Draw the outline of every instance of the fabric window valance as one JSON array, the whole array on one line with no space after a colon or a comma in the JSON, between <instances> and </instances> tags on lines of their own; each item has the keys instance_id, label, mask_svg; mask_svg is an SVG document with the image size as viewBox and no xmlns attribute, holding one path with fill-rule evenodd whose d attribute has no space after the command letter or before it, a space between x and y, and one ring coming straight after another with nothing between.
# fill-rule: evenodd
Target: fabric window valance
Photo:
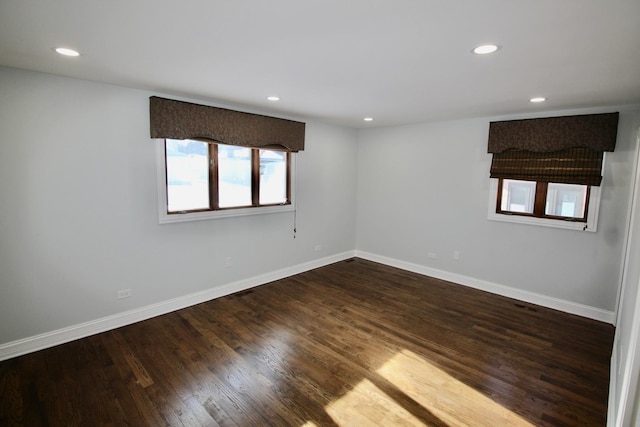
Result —
<instances>
[{"instance_id":1,"label":"fabric window valance","mask_svg":"<svg viewBox=\"0 0 640 427\"><path fill-rule=\"evenodd\" d=\"M283 149L287 151L296 152L304 149L305 131L305 123L255 114L167 99L153 96L150 100L150 138L191 139L210 141L230 145L270 149Z\"/></svg>"},{"instance_id":2,"label":"fabric window valance","mask_svg":"<svg viewBox=\"0 0 640 427\"><path fill-rule=\"evenodd\" d=\"M612 113L531 119L491 122L489 131L488 148L488 153L500 153L510 149L516 149L534 152L555 152L569 148L584 147L598 152L614 151L616 140L619 113Z\"/></svg>"}]
</instances>

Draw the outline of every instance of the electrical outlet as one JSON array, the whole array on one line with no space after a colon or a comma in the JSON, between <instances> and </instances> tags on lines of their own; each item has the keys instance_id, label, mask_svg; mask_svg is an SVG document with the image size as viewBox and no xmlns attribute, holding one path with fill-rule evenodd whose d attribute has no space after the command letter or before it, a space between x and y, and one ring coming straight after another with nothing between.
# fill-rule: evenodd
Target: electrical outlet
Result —
<instances>
[{"instance_id":1,"label":"electrical outlet","mask_svg":"<svg viewBox=\"0 0 640 427\"><path fill-rule=\"evenodd\" d=\"M118 299L122 299L127 298L131 296L131 290L129 289L123 289L125 290L121 290L117 291L117 297Z\"/></svg>"},{"instance_id":2,"label":"electrical outlet","mask_svg":"<svg viewBox=\"0 0 640 427\"><path fill-rule=\"evenodd\" d=\"M314 251L318 252L322 250L322 246L321 245L317 245L314 247Z\"/></svg>"},{"instance_id":3,"label":"electrical outlet","mask_svg":"<svg viewBox=\"0 0 640 427\"><path fill-rule=\"evenodd\" d=\"M452 256L454 260L459 260L460 258L460 252L458 250L454 250Z\"/></svg>"},{"instance_id":4,"label":"electrical outlet","mask_svg":"<svg viewBox=\"0 0 640 427\"><path fill-rule=\"evenodd\" d=\"M429 252L428 254L428 258L433 259L437 259L437 254L434 252Z\"/></svg>"},{"instance_id":5,"label":"electrical outlet","mask_svg":"<svg viewBox=\"0 0 640 427\"><path fill-rule=\"evenodd\" d=\"M233 258L231 257L226 257L225 260L225 268L228 268L233 266Z\"/></svg>"}]
</instances>

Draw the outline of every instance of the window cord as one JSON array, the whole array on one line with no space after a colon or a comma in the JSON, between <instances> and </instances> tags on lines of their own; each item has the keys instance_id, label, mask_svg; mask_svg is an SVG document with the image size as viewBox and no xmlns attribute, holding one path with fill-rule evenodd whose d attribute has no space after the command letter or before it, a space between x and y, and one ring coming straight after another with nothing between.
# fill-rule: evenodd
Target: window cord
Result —
<instances>
[{"instance_id":1,"label":"window cord","mask_svg":"<svg viewBox=\"0 0 640 427\"><path fill-rule=\"evenodd\" d=\"M297 197L298 177L298 172L296 169L294 172L294 191L293 198L294 196L293 204L294 202L293 219L293 239L296 239L297 227L297 205L298 201Z\"/></svg>"}]
</instances>

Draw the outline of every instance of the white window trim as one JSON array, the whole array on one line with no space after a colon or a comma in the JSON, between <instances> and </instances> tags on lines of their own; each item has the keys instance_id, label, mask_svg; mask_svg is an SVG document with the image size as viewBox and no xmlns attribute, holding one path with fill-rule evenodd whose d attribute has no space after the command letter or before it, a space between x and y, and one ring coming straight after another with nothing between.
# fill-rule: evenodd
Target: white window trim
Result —
<instances>
[{"instance_id":1,"label":"white window trim","mask_svg":"<svg viewBox=\"0 0 640 427\"><path fill-rule=\"evenodd\" d=\"M488 219L491 220L532 225L575 230L593 232L597 232L597 226L599 213L601 190L601 186L591 186L587 217L587 223L573 221L532 217L517 215L500 214L496 212L496 208L499 180L491 177L490 182L489 196Z\"/></svg>"},{"instance_id":2,"label":"white window trim","mask_svg":"<svg viewBox=\"0 0 640 427\"><path fill-rule=\"evenodd\" d=\"M166 171L164 139L156 139L156 155L157 177L158 207L159 223L162 224L215 219L244 216L285 212L290 212L295 210L295 177L296 171L295 152L290 156L291 166L291 204L230 209L211 211L167 214Z\"/></svg>"}]
</instances>

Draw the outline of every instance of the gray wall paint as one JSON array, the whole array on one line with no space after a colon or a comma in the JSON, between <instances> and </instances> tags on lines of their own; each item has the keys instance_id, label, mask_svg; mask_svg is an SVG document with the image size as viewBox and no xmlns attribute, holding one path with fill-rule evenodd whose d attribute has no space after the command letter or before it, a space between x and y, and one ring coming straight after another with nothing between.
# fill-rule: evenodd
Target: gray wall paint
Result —
<instances>
[{"instance_id":1,"label":"gray wall paint","mask_svg":"<svg viewBox=\"0 0 640 427\"><path fill-rule=\"evenodd\" d=\"M353 249L355 245L355 211L357 131L311 122L307 124L306 149L298 155L298 234L293 240L293 212L173 224L158 225L155 144L149 137L148 97L154 93L0 67L0 282L0 343L5 343L219 286ZM130 288L133 297L117 301L116 290ZM224 268L224 259L232 256L234 267ZM315 245L322 245L323 251L314 252Z\"/></svg>"},{"instance_id":2,"label":"gray wall paint","mask_svg":"<svg viewBox=\"0 0 640 427\"><path fill-rule=\"evenodd\" d=\"M607 153L598 231L594 233L491 221L487 220L489 185L488 176L491 158L486 149L489 121L511 117L473 119L360 131L359 136L358 175L357 249L363 251L543 295L614 312L620 277L620 268L627 224L633 155L635 148L634 127L640 116L637 110L621 111L618 142L615 153ZM591 109L580 111L554 112L547 115L581 114L601 112ZM460 251L460 260L453 260L453 251ZM429 258L428 252L437 253L437 259Z\"/></svg>"},{"instance_id":3,"label":"gray wall paint","mask_svg":"<svg viewBox=\"0 0 640 427\"><path fill-rule=\"evenodd\" d=\"M635 140L631 134L640 121L639 111L622 111L617 151L608 156L598 233L587 233L487 221L489 158L485 147L489 118L357 131L311 122L307 124L307 148L298 155L298 235L292 239L293 214L287 213L161 225L157 223L155 146L148 136L148 97L155 93L0 67L0 343L5 343L145 306L324 257L356 249L607 310L614 310L626 227ZM116 300L117 289L132 288L132 298ZM234 258L234 268L223 267L227 256ZM452 260L452 251L460 250L461 260ZM436 261L427 257L428 251L438 253ZM531 245L521 250L523 241Z\"/></svg>"}]
</instances>

